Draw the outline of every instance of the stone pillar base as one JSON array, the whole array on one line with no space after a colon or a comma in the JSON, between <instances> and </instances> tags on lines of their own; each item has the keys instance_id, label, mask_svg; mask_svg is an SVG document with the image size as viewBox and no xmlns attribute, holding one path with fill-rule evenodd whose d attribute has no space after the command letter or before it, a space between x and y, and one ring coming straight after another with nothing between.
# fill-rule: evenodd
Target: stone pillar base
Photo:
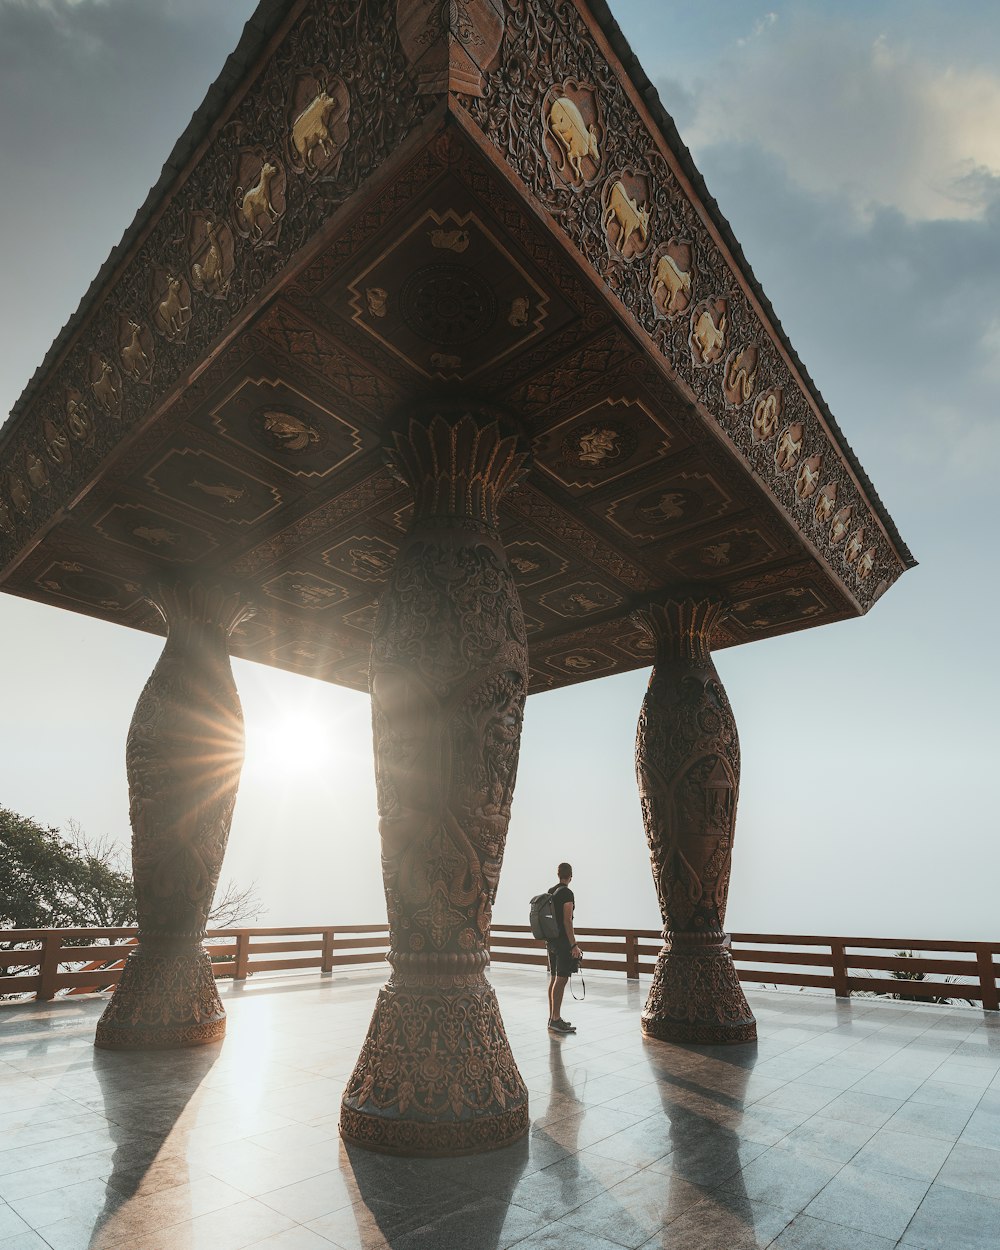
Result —
<instances>
[{"instance_id":1,"label":"stone pillar base","mask_svg":"<svg viewBox=\"0 0 1000 1250\"><path fill-rule=\"evenodd\" d=\"M742 990L730 952L721 946L680 949L665 946L659 954L652 984L642 1018L642 1033L651 1038L671 1042L713 1044L737 1044L757 1041L756 1022Z\"/></svg>"},{"instance_id":2,"label":"stone pillar base","mask_svg":"<svg viewBox=\"0 0 1000 1250\"><path fill-rule=\"evenodd\" d=\"M173 1049L213 1043L225 1038L226 1015L219 997L209 957L200 944L196 948L170 953L147 953L140 947L128 957L117 987L97 1026L95 1044L99 1048L122 1050Z\"/></svg>"},{"instance_id":3,"label":"stone pillar base","mask_svg":"<svg viewBox=\"0 0 1000 1250\"><path fill-rule=\"evenodd\" d=\"M507 1146L525 1135L529 1126L527 1092L510 1050L494 992L481 975L472 975L465 983L446 987L390 981L379 994L368 1034L342 1102L340 1130L344 1140L370 1150L400 1155L451 1156L483 1152Z\"/></svg>"}]
</instances>

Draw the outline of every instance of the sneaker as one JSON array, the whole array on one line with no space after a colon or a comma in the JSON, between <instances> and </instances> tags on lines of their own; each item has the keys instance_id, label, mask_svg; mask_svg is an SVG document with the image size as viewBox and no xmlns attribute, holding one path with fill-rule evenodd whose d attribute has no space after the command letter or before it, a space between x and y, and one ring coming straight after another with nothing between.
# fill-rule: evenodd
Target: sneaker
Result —
<instances>
[{"instance_id":1,"label":"sneaker","mask_svg":"<svg viewBox=\"0 0 1000 1250\"><path fill-rule=\"evenodd\" d=\"M549 1019L548 1026L549 1031L558 1034L570 1034L575 1032L574 1028L566 1022L560 1019L553 1020Z\"/></svg>"},{"instance_id":2,"label":"sneaker","mask_svg":"<svg viewBox=\"0 0 1000 1250\"><path fill-rule=\"evenodd\" d=\"M563 1027L565 1029L574 1033L577 1031L575 1026L571 1022L560 1017L559 1022Z\"/></svg>"}]
</instances>

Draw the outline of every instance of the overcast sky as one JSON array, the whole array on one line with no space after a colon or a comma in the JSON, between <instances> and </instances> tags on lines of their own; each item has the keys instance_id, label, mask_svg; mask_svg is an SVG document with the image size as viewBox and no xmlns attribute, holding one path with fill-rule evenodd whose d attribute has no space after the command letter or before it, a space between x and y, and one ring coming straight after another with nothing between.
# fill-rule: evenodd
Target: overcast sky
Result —
<instances>
[{"instance_id":1,"label":"overcast sky","mask_svg":"<svg viewBox=\"0 0 1000 1250\"><path fill-rule=\"evenodd\" d=\"M733 930L997 939L1000 866L996 789L998 731L996 485L1000 433L1000 7L992 3L852 0L762 5L748 1L611 0L613 10L679 128L794 344L919 562L865 618L720 653L717 663L737 714L743 750L743 776L728 923ZM0 238L0 414L11 406L132 217L254 7L243 0L0 0L0 159L4 176ZM258 882L270 923L357 922L383 918L367 697L239 661L234 663L248 725L248 759L223 876ZM161 649L157 639L8 596L0 598L0 804L58 826L75 817L90 832L129 841L123 746L133 705ZM632 769L635 725L648 674L633 673L530 699L497 920L524 923L527 897L550 883L557 860L575 862L579 925L659 926ZM279 747L309 722L316 756L293 766Z\"/></svg>"}]
</instances>

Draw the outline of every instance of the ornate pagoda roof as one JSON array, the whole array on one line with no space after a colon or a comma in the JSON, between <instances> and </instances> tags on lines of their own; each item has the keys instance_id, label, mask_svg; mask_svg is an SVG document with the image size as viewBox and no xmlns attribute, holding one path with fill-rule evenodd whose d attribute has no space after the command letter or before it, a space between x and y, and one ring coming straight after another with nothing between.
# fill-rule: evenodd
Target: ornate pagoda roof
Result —
<instances>
[{"instance_id":1,"label":"ornate pagoda roof","mask_svg":"<svg viewBox=\"0 0 1000 1250\"><path fill-rule=\"evenodd\" d=\"M651 596L700 581L724 591L733 607L713 639L718 648L863 614L914 560L789 342L677 132L602 0L463 0L265 0L164 167L163 174L0 430L0 589L156 633L163 625L142 594L148 578L201 576L242 585L258 609L232 638L235 654L363 690L375 604L409 519L408 493L384 465L385 427L406 405L458 387L518 412L531 441L533 469L503 504L502 531L527 618L533 691L648 665L650 643L628 614Z\"/></svg>"}]
</instances>

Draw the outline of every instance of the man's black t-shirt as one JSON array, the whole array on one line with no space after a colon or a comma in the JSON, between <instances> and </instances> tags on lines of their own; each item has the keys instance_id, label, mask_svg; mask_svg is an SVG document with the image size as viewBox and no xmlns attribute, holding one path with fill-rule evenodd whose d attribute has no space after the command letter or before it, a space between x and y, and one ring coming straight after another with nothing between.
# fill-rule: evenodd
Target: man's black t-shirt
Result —
<instances>
[{"instance_id":1,"label":"man's black t-shirt","mask_svg":"<svg viewBox=\"0 0 1000 1250\"><path fill-rule=\"evenodd\" d=\"M569 886L560 883L553 887L550 891L555 907L555 913L559 925L560 933L557 944L569 947L570 945L568 936L566 932L564 917L564 906L567 902L575 904L575 897Z\"/></svg>"}]
</instances>

